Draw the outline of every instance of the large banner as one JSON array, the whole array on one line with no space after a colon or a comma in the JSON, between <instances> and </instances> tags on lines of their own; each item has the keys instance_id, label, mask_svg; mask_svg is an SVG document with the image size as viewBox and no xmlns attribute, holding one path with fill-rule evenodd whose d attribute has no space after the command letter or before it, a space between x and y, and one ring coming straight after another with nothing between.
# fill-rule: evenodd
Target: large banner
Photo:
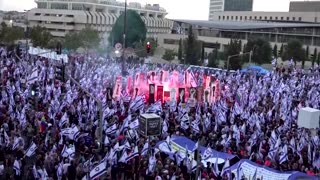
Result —
<instances>
[{"instance_id":1,"label":"large banner","mask_svg":"<svg viewBox=\"0 0 320 180\"><path fill-rule=\"evenodd\" d=\"M161 100L162 103L164 99L163 98L163 86L157 86L157 100Z\"/></svg>"},{"instance_id":2,"label":"large banner","mask_svg":"<svg viewBox=\"0 0 320 180\"><path fill-rule=\"evenodd\" d=\"M116 82L114 88L113 94L113 98L117 100L120 99L121 94L122 90L122 85L121 80L122 82L122 78L123 77L119 76L116 78Z\"/></svg>"},{"instance_id":3,"label":"large banner","mask_svg":"<svg viewBox=\"0 0 320 180\"><path fill-rule=\"evenodd\" d=\"M181 103L185 103L185 88L179 88L179 98L178 102Z\"/></svg>"},{"instance_id":4,"label":"large banner","mask_svg":"<svg viewBox=\"0 0 320 180\"><path fill-rule=\"evenodd\" d=\"M29 54L38 56L43 57L50 59L59 61L63 60L64 63L68 63L68 56L67 54L63 54L59 55L55 52L51 50L38 48L33 47L29 47L29 51L28 52Z\"/></svg>"},{"instance_id":5,"label":"large banner","mask_svg":"<svg viewBox=\"0 0 320 180\"><path fill-rule=\"evenodd\" d=\"M149 84L149 104L151 104L155 102L155 85L153 84Z\"/></svg>"}]
</instances>

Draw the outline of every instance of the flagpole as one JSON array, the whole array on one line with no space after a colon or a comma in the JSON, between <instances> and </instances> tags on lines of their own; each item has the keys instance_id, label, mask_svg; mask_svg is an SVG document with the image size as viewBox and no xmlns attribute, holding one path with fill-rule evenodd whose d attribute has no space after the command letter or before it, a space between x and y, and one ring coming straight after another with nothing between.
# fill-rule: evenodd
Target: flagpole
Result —
<instances>
[{"instance_id":1,"label":"flagpole","mask_svg":"<svg viewBox=\"0 0 320 180\"><path fill-rule=\"evenodd\" d=\"M200 159L200 146L199 142L200 138L198 138L198 143L197 152L196 157L197 155L197 163L196 176L196 180L198 180L199 176L200 168L199 170L200 162L201 162Z\"/></svg>"}]
</instances>

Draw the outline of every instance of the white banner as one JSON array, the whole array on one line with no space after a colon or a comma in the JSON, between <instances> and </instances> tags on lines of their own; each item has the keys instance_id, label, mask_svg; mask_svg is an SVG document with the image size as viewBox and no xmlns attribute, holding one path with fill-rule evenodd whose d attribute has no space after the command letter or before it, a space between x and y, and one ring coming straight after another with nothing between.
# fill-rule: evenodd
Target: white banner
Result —
<instances>
[{"instance_id":1,"label":"white banner","mask_svg":"<svg viewBox=\"0 0 320 180\"><path fill-rule=\"evenodd\" d=\"M68 56L67 54L63 54L59 55L55 52L51 50L38 48L33 47L29 47L29 54L36 55L50 59L59 61L63 60L65 62L63 63L68 63Z\"/></svg>"}]
</instances>

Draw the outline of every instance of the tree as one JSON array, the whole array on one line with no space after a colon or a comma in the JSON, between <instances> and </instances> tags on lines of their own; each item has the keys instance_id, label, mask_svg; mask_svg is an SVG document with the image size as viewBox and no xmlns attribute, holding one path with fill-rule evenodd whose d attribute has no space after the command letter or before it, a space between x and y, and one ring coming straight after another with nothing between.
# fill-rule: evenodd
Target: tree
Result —
<instances>
[{"instance_id":1,"label":"tree","mask_svg":"<svg viewBox=\"0 0 320 180\"><path fill-rule=\"evenodd\" d=\"M239 45L240 44L238 40L235 40L231 39L229 44L228 44L226 49L225 50L225 57L230 60L229 61L229 67L227 67L228 62L226 62L225 67L226 68L233 70L237 70L242 68L241 67L243 63L241 60L240 55L239 55L241 51L241 49ZM234 56L234 57L229 58L228 57L230 56ZM235 56L234 55L237 55Z\"/></svg>"},{"instance_id":2,"label":"tree","mask_svg":"<svg viewBox=\"0 0 320 180\"><path fill-rule=\"evenodd\" d=\"M290 40L286 46L285 45L285 50L282 56L282 60L288 60L292 58L295 61L293 62L300 61L304 61L305 59L305 52L303 48L302 43L300 41L293 39L295 40Z\"/></svg>"},{"instance_id":3,"label":"tree","mask_svg":"<svg viewBox=\"0 0 320 180\"><path fill-rule=\"evenodd\" d=\"M98 47L99 45L100 40L99 35L97 31L89 27L86 27L86 28L80 31L79 34L78 34L81 41L81 47L85 48L86 50L91 49L95 47Z\"/></svg>"},{"instance_id":4,"label":"tree","mask_svg":"<svg viewBox=\"0 0 320 180\"><path fill-rule=\"evenodd\" d=\"M185 61L187 64L194 65L198 65L199 63L200 56L201 50L201 44L197 39L196 35L194 34L192 26L190 24L188 32L188 37L185 44L185 50L186 48L185 55Z\"/></svg>"},{"instance_id":5,"label":"tree","mask_svg":"<svg viewBox=\"0 0 320 180\"><path fill-rule=\"evenodd\" d=\"M315 48L314 51L312 59L312 67L314 67L315 62L317 59L318 51L317 53L317 48Z\"/></svg>"},{"instance_id":6,"label":"tree","mask_svg":"<svg viewBox=\"0 0 320 180\"><path fill-rule=\"evenodd\" d=\"M81 45L81 40L79 34L74 32L70 32L66 34L65 38L64 47L68 49L69 50L77 50L80 46L81 48L82 43Z\"/></svg>"},{"instance_id":7,"label":"tree","mask_svg":"<svg viewBox=\"0 0 320 180\"><path fill-rule=\"evenodd\" d=\"M205 57L205 53L204 42L201 42L201 64L205 63L204 62Z\"/></svg>"},{"instance_id":8,"label":"tree","mask_svg":"<svg viewBox=\"0 0 320 180\"><path fill-rule=\"evenodd\" d=\"M307 46L305 52L306 56L305 60L309 60L309 53L310 49L309 51L309 46Z\"/></svg>"},{"instance_id":9,"label":"tree","mask_svg":"<svg viewBox=\"0 0 320 180\"><path fill-rule=\"evenodd\" d=\"M79 32L70 32L66 34L65 38L64 47L68 49L69 50L76 50L81 47L85 49L86 51L90 49L97 48L98 48L100 41L99 35L97 31L89 27L86 27L86 28L82 30Z\"/></svg>"},{"instance_id":10,"label":"tree","mask_svg":"<svg viewBox=\"0 0 320 180\"><path fill-rule=\"evenodd\" d=\"M9 27L4 24L1 24L0 38L0 42L3 42L5 44L10 45L14 44L15 41L23 38L24 36L24 32L23 28L17 27Z\"/></svg>"},{"instance_id":11,"label":"tree","mask_svg":"<svg viewBox=\"0 0 320 180\"><path fill-rule=\"evenodd\" d=\"M256 38L258 39L249 39L246 47L245 52L249 52L252 51L252 61L258 64L270 63L271 60L272 50L271 46L269 42L261 38Z\"/></svg>"},{"instance_id":12,"label":"tree","mask_svg":"<svg viewBox=\"0 0 320 180\"><path fill-rule=\"evenodd\" d=\"M173 50L169 49L165 49L165 53L162 57L162 59L169 61L175 60L174 59L176 55L176 52Z\"/></svg>"},{"instance_id":13,"label":"tree","mask_svg":"<svg viewBox=\"0 0 320 180\"><path fill-rule=\"evenodd\" d=\"M282 43L279 51L278 57L282 57L284 52L284 45Z\"/></svg>"},{"instance_id":14,"label":"tree","mask_svg":"<svg viewBox=\"0 0 320 180\"><path fill-rule=\"evenodd\" d=\"M278 49L277 44L275 44L273 50L273 55L275 58L278 57Z\"/></svg>"},{"instance_id":15,"label":"tree","mask_svg":"<svg viewBox=\"0 0 320 180\"><path fill-rule=\"evenodd\" d=\"M146 38L147 30L146 26L144 22L136 11L132 10L127 10L127 14L126 27L127 31L126 32L126 46L129 47L134 47L134 44L138 42L144 42ZM123 43L124 20L124 13L122 13L118 18L113 26L112 30L109 37L109 41L112 46L113 46L117 43Z\"/></svg>"},{"instance_id":16,"label":"tree","mask_svg":"<svg viewBox=\"0 0 320 180\"><path fill-rule=\"evenodd\" d=\"M213 51L209 53L208 58L208 67L212 67L214 68L218 67L219 63L218 58L218 51L219 50L215 49Z\"/></svg>"},{"instance_id":17,"label":"tree","mask_svg":"<svg viewBox=\"0 0 320 180\"><path fill-rule=\"evenodd\" d=\"M317 60L318 67L320 64L320 53L318 53Z\"/></svg>"},{"instance_id":18,"label":"tree","mask_svg":"<svg viewBox=\"0 0 320 180\"><path fill-rule=\"evenodd\" d=\"M180 60L181 62L182 58L183 50L182 49L183 47L181 46L183 46L181 37L179 41L178 54L178 60Z\"/></svg>"},{"instance_id":19,"label":"tree","mask_svg":"<svg viewBox=\"0 0 320 180\"><path fill-rule=\"evenodd\" d=\"M154 55L156 49L158 45L156 39L150 38L147 39L143 42L138 42L134 43L133 48L134 46L135 53L137 56L142 57L147 57L149 55ZM151 46L151 49L149 54L148 54L146 50L146 46L147 42L149 42Z\"/></svg>"},{"instance_id":20,"label":"tree","mask_svg":"<svg viewBox=\"0 0 320 180\"><path fill-rule=\"evenodd\" d=\"M47 47L48 44L52 37L51 33L44 27L42 27L38 25L38 26L33 27L30 32L30 36L29 36L34 47L38 47L36 46L43 47Z\"/></svg>"}]
</instances>

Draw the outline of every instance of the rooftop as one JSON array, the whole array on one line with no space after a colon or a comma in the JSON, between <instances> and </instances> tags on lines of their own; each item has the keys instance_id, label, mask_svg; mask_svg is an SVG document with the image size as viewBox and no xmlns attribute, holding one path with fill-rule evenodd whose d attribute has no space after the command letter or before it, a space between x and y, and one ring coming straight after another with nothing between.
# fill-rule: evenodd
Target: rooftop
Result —
<instances>
[{"instance_id":1,"label":"rooftop","mask_svg":"<svg viewBox=\"0 0 320 180\"><path fill-rule=\"evenodd\" d=\"M281 22L273 22L253 21L215 21L195 20L179 20L175 19L177 20L171 20L180 23L182 23L199 26L213 29L222 30L236 30L257 29L262 29L281 28L289 28L310 27L320 27L320 24L310 23L301 23Z\"/></svg>"}]
</instances>

